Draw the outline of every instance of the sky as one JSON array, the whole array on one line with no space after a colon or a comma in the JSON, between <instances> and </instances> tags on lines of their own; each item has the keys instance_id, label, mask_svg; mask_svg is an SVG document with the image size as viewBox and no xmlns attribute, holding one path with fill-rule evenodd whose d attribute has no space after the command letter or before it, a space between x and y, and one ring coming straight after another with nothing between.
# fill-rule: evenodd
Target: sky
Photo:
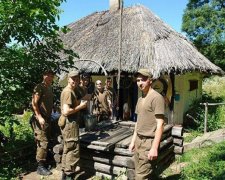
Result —
<instances>
[{"instance_id":1,"label":"sky","mask_svg":"<svg viewBox=\"0 0 225 180\"><path fill-rule=\"evenodd\" d=\"M188 2L188 0L123 0L124 3L124 7L128 7L139 4L143 5L148 8L156 15L175 30L178 32L181 32L182 18L185 9ZM63 11L60 16L60 20L58 21L58 25L62 26L67 25L95 12L99 12L101 11L108 10L109 8L109 1L111 0L66 0L59 8Z\"/></svg>"}]
</instances>

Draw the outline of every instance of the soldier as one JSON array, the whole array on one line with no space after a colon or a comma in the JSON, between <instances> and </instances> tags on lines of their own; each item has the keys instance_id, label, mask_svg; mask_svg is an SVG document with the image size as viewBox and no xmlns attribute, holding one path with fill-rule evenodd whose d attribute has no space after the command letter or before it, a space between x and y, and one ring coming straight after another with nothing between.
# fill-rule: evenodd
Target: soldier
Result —
<instances>
[{"instance_id":1,"label":"soldier","mask_svg":"<svg viewBox=\"0 0 225 180\"><path fill-rule=\"evenodd\" d=\"M74 91L77 86L78 88L79 82L80 84L79 72L77 71L73 71L69 73L68 74L68 85L62 90L60 101L61 99L61 111L62 115L60 117L59 122L59 126L60 126L63 138L64 145L63 149L62 162L62 180L74 179L76 171L79 169L78 163L80 158L79 149L79 122L78 124L79 116L79 111L85 108L86 108L87 102L85 101L81 101L79 105L77 96Z\"/></svg>"},{"instance_id":2,"label":"soldier","mask_svg":"<svg viewBox=\"0 0 225 180\"><path fill-rule=\"evenodd\" d=\"M139 180L146 179L153 179L154 171L153 172L155 161L158 156L158 150L161 138L163 132L164 116L164 100L162 96L151 87L153 79L151 73L146 69L140 69L137 74L137 84L139 88L142 92L142 97L139 98L136 107L137 121L135 125L135 130L129 148L130 151L134 151L135 167L135 179Z\"/></svg>"},{"instance_id":3,"label":"soldier","mask_svg":"<svg viewBox=\"0 0 225 180\"><path fill-rule=\"evenodd\" d=\"M105 83L104 90L109 92L110 97L112 104L111 102L112 110L112 116L111 116L112 118L116 116L117 107L118 103L118 99L117 94L114 88L110 86L112 85L112 79L111 77L107 77Z\"/></svg>"},{"instance_id":4,"label":"soldier","mask_svg":"<svg viewBox=\"0 0 225 180\"><path fill-rule=\"evenodd\" d=\"M32 122L31 122L34 132L35 139L37 144L36 158L38 165L37 172L38 174L46 176L52 174L45 166L46 166L46 162L48 147L49 142L50 138L50 134L51 126L50 128L51 119L51 115L53 107L53 94L51 84L53 80L54 76L54 72L52 70L48 70L43 73L43 82L37 85L34 89L33 95L32 98L32 105L34 113L34 118Z\"/></svg>"},{"instance_id":5,"label":"soldier","mask_svg":"<svg viewBox=\"0 0 225 180\"><path fill-rule=\"evenodd\" d=\"M105 121L103 120L108 120L112 118L112 109L111 100L109 92L104 90L102 83L100 80L97 80L95 84L96 85L96 89L94 93L92 98L93 102L93 114L97 116L98 122Z\"/></svg>"}]
</instances>

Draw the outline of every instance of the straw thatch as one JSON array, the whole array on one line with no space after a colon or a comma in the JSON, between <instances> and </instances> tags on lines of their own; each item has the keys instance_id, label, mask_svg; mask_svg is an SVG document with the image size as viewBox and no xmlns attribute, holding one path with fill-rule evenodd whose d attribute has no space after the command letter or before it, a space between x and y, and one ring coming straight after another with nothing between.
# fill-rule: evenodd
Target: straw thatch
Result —
<instances>
[{"instance_id":1,"label":"straw thatch","mask_svg":"<svg viewBox=\"0 0 225 180\"><path fill-rule=\"evenodd\" d=\"M153 73L154 77L158 77L162 74L171 72L171 71L179 73L190 71L199 71L214 74L220 74L224 72L221 69L209 61L208 59L198 52L196 48L182 35L176 32L148 9L143 6L140 5L132 7L126 8L123 10L122 23L122 45L121 66L121 70L131 73L135 72L140 68L148 68ZM71 31L61 36L65 45L78 53L81 59L87 59L98 60L108 72L117 70L119 66L119 49L120 27L120 10L112 12L108 11L98 12L94 13L68 25ZM76 63L81 68L91 72L99 72L100 68L98 65L88 62Z\"/></svg>"}]
</instances>

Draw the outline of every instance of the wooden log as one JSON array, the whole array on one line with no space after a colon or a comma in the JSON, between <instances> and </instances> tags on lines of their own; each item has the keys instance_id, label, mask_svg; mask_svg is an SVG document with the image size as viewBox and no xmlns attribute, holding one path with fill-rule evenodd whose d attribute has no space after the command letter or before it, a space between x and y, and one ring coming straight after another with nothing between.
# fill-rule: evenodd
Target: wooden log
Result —
<instances>
[{"instance_id":1,"label":"wooden log","mask_svg":"<svg viewBox=\"0 0 225 180\"><path fill-rule=\"evenodd\" d=\"M130 136L116 143L115 147L122 148L126 148L124 149L128 148L131 142L132 138L133 135L130 135Z\"/></svg>"},{"instance_id":2,"label":"wooden log","mask_svg":"<svg viewBox=\"0 0 225 180\"><path fill-rule=\"evenodd\" d=\"M94 141L92 141L91 144L94 145L104 146L108 146L110 144L108 142Z\"/></svg>"},{"instance_id":3,"label":"wooden log","mask_svg":"<svg viewBox=\"0 0 225 180\"><path fill-rule=\"evenodd\" d=\"M53 147L53 152L56 154L61 154L63 151L63 145L62 144L58 144Z\"/></svg>"},{"instance_id":4,"label":"wooden log","mask_svg":"<svg viewBox=\"0 0 225 180\"><path fill-rule=\"evenodd\" d=\"M87 146L87 147L93 149L100 150L104 150L106 151L113 148L117 142L118 142L128 137L129 136L130 136L134 133L129 129L125 128L121 128L118 132L117 130L116 133L110 136L105 138L98 141L94 141L90 143L92 144ZM95 146L101 146L100 148ZM101 147L106 147L104 148Z\"/></svg>"},{"instance_id":5,"label":"wooden log","mask_svg":"<svg viewBox=\"0 0 225 180\"><path fill-rule=\"evenodd\" d=\"M173 153L174 149L174 145L171 145L171 146L166 149L165 149L159 153L159 155L157 159L157 162L159 162L167 156L171 154L173 154L175 157L174 151Z\"/></svg>"},{"instance_id":6,"label":"wooden log","mask_svg":"<svg viewBox=\"0 0 225 180\"><path fill-rule=\"evenodd\" d=\"M168 124L167 123L164 127L163 133L165 133L172 130L173 126L174 125Z\"/></svg>"},{"instance_id":7,"label":"wooden log","mask_svg":"<svg viewBox=\"0 0 225 180\"><path fill-rule=\"evenodd\" d=\"M183 145L182 147L178 146L175 146L174 149L174 153L177 154L183 154L184 149Z\"/></svg>"},{"instance_id":8,"label":"wooden log","mask_svg":"<svg viewBox=\"0 0 225 180\"><path fill-rule=\"evenodd\" d=\"M122 170L123 172L123 168L121 167L117 167L117 166L102 164L104 163L95 162L91 160L80 159L80 165L81 167L93 169L97 171L109 174L113 174L116 175L120 173Z\"/></svg>"},{"instance_id":9,"label":"wooden log","mask_svg":"<svg viewBox=\"0 0 225 180\"><path fill-rule=\"evenodd\" d=\"M183 140L184 142L183 138L179 138L175 137L173 139L173 143L178 146L181 146L182 148L183 144Z\"/></svg>"},{"instance_id":10,"label":"wooden log","mask_svg":"<svg viewBox=\"0 0 225 180\"><path fill-rule=\"evenodd\" d=\"M81 167L90 169L94 169L97 172L101 172L107 174L114 175L118 175L124 172L125 173L126 171L126 174L128 178L128 179L132 179L133 180L134 178L135 173L134 169L124 168L111 165L112 166L100 163L87 160L81 159L80 163Z\"/></svg>"},{"instance_id":11,"label":"wooden log","mask_svg":"<svg viewBox=\"0 0 225 180\"><path fill-rule=\"evenodd\" d=\"M127 133L131 134L132 132L133 131L128 128L125 128L121 127L111 135L100 140L99 141L105 142L109 142L111 139L111 142L114 137L118 137L122 134Z\"/></svg>"},{"instance_id":12,"label":"wooden log","mask_svg":"<svg viewBox=\"0 0 225 180\"><path fill-rule=\"evenodd\" d=\"M54 159L56 163L60 163L61 161L62 155L58 154L54 154Z\"/></svg>"},{"instance_id":13,"label":"wooden log","mask_svg":"<svg viewBox=\"0 0 225 180\"><path fill-rule=\"evenodd\" d=\"M95 145L90 144L90 145L85 146L90 149L102 151L110 151L108 150L113 147L106 146L108 147Z\"/></svg>"},{"instance_id":14,"label":"wooden log","mask_svg":"<svg viewBox=\"0 0 225 180\"><path fill-rule=\"evenodd\" d=\"M103 164L113 165L117 166L122 167L134 168L134 162L132 157L124 156L114 155L107 153L96 153L89 151L81 151L81 153L80 154L82 159L92 160L96 162L105 163Z\"/></svg>"},{"instance_id":15,"label":"wooden log","mask_svg":"<svg viewBox=\"0 0 225 180\"><path fill-rule=\"evenodd\" d=\"M174 126L172 129L172 136L182 137L183 135L183 127L181 126Z\"/></svg>"},{"instance_id":16,"label":"wooden log","mask_svg":"<svg viewBox=\"0 0 225 180\"><path fill-rule=\"evenodd\" d=\"M173 144L173 137L171 136L166 139L160 142L159 152L160 151L161 151L168 147L169 146Z\"/></svg>"},{"instance_id":17,"label":"wooden log","mask_svg":"<svg viewBox=\"0 0 225 180\"><path fill-rule=\"evenodd\" d=\"M171 136L171 130L169 131L167 131L162 134L161 141L162 141L167 138Z\"/></svg>"},{"instance_id":18,"label":"wooden log","mask_svg":"<svg viewBox=\"0 0 225 180\"><path fill-rule=\"evenodd\" d=\"M123 121L119 122L119 125L126 127L133 128L135 127L135 122L131 121Z\"/></svg>"},{"instance_id":19,"label":"wooden log","mask_svg":"<svg viewBox=\"0 0 225 180\"><path fill-rule=\"evenodd\" d=\"M119 148L116 147L113 152L113 153L126 156L133 156L134 153L129 151L129 149Z\"/></svg>"}]
</instances>

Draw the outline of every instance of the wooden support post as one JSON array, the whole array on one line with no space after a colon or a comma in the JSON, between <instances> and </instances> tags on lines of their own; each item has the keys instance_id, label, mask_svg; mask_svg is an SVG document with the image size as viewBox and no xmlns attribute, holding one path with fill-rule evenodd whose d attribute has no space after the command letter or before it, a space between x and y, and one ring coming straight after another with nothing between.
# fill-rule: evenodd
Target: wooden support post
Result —
<instances>
[{"instance_id":1,"label":"wooden support post","mask_svg":"<svg viewBox=\"0 0 225 180\"><path fill-rule=\"evenodd\" d=\"M207 121L208 107L208 102L206 102L205 105L205 112L204 125L204 133L208 132L207 131Z\"/></svg>"}]
</instances>

